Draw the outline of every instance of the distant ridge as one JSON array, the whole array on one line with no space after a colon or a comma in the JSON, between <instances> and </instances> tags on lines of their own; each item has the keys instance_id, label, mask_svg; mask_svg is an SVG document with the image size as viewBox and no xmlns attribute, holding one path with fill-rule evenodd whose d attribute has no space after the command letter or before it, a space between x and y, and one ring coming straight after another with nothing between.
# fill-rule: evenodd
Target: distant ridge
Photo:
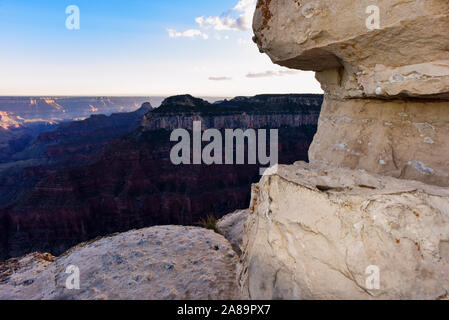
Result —
<instances>
[{"instance_id":1,"label":"distant ridge","mask_svg":"<svg viewBox=\"0 0 449 320\"><path fill-rule=\"evenodd\" d=\"M108 115L113 113L122 112L131 112L136 110L145 102L150 101L150 97L31 97L16 97L0 96L0 111L7 112L10 116L22 118L24 120L32 120L39 119L43 121L62 120L70 120L86 118L93 114L104 114Z\"/></svg>"},{"instance_id":2,"label":"distant ridge","mask_svg":"<svg viewBox=\"0 0 449 320\"><path fill-rule=\"evenodd\" d=\"M210 103L208 101L185 94L170 97L164 100L159 108L154 109L151 113L158 114L175 114L179 113L184 115L193 113L213 115L218 115L243 112L250 114L263 114L302 113L306 112L310 108L320 108L323 100L323 95L317 94L263 94L250 97L239 96L229 100L227 99Z\"/></svg>"}]
</instances>

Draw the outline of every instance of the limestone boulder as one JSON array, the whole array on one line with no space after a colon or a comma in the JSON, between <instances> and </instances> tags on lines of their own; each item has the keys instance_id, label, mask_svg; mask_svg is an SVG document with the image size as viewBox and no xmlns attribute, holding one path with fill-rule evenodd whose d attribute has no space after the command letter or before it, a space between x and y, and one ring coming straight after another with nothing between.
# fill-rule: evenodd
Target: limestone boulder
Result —
<instances>
[{"instance_id":1,"label":"limestone boulder","mask_svg":"<svg viewBox=\"0 0 449 320\"><path fill-rule=\"evenodd\" d=\"M449 188L431 186L415 181L408 181L342 168L329 168L300 163L290 166L279 166L273 174L264 176L258 185L253 188L253 200L249 217L245 225L242 262L239 274L243 295L251 299L447 299L449 291Z\"/></svg>"},{"instance_id":2,"label":"limestone boulder","mask_svg":"<svg viewBox=\"0 0 449 320\"><path fill-rule=\"evenodd\" d=\"M326 93L343 98L362 98L366 97L379 98L416 97L425 98L449 98L449 11L449 2L438 0L415 0L411 1L395 0L384 1L356 0L259 0L254 18L253 27L255 35L254 40L258 45L261 52L267 53L274 63L294 69L318 71L317 77Z\"/></svg>"},{"instance_id":3,"label":"limestone boulder","mask_svg":"<svg viewBox=\"0 0 449 320\"><path fill-rule=\"evenodd\" d=\"M191 227L171 226L163 226L128 232L86 243L73 248L61 256L56 258L50 255L36 253L0 264L0 300L9 299L49 299L114 300L119 299L130 300L217 299L240 299L235 270L238 259L230 244L221 236L209 230ZM71 275L75 275L73 267L79 268L79 290L67 288L66 283ZM72 285L76 283L69 280Z\"/></svg>"}]
</instances>

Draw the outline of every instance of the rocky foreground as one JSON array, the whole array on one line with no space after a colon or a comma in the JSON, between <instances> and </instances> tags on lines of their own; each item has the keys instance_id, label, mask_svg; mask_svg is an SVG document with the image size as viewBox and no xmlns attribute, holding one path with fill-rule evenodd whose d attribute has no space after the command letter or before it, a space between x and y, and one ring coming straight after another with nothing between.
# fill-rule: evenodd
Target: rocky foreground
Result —
<instances>
[{"instance_id":1,"label":"rocky foreground","mask_svg":"<svg viewBox=\"0 0 449 320\"><path fill-rule=\"evenodd\" d=\"M94 300L112 299L153 300L192 299L197 300L236 299L240 297L236 279L237 254L233 251L230 244L221 236L212 231L198 228L175 226L165 226L139 230L104 238L72 248L61 256L56 258L48 254L33 253L19 259L12 259L0 265L0 299L84 299ZM70 266L79 267L79 290L68 289L66 283L69 278L70 288L76 284L70 281Z\"/></svg>"},{"instance_id":2,"label":"rocky foreground","mask_svg":"<svg viewBox=\"0 0 449 320\"><path fill-rule=\"evenodd\" d=\"M281 1L259 0L254 19L255 43L275 63L295 69L314 70L325 92L325 96L317 133L309 151L310 164L299 163L293 166L281 166L270 176L265 176L253 190L250 218L246 223L240 281L244 294L253 299L448 299L449 287L449 149L447 136L449 128L449 36L449 2L435 0L383 1L374 6L365 1ZM369 13L377 12L379 25L373 28L369 26Z\"/></svg>"},{"instance_id":3,"label":"rocky foreground","mask_svg":"<svg viewBox=\"0 0 449 320\"><path fill-rule=\"evenodd\" d=\"M322 167L299 162L292 166L279 166L274 174L264 176L259 184L253 187L253 198L249 217L246 223L240 279L244 294L252 299L431 299L447 298L449 289L449 188L442 188L415 181L406 181L351 169ZM369 276L373 267L379 271L379 286L371 285Z\"/></svg>"}]
</instances>

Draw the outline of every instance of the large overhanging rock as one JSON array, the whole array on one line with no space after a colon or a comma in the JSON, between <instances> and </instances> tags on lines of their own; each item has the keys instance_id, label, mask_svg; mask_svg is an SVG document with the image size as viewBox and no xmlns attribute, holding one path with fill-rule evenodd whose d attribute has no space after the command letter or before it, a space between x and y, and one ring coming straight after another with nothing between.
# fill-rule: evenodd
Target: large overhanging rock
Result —
<instances>
[{"instance_id":1,"label":"large overhanging rock","mask_svg":"<svg viewBox=\"0 0 449 320\"><path fill-rule=\"evenodd\" d=\"M384 0L378 1L362 0L258 0L253 26L255 34L254 39L261 51L267 53L273 62L293 69L313 70L319 72L317 76L326 92L335 95L354 98L369 97L381 98L402 97L449 98L449 2L438 0ZM372 28L377 9L372 9L372 5L376 5L378 9L379 25Z\"/></svg>"},{"instance_id":2,"label":"large overhanging rock","mask_svg":"<svg viewBox=\"0 0 449 320\"><path fill-rule=\"evenodd\" d=\"M259 184L253 187L253 197L250 214L245 226L244 251L240 277L244 295L252 299L447 299L449 290L449 189L365 173L359 170L339 169L329 169L298 163L292 166L279 166L275 174L264 176Z\"/></svg>"},{"instance_id":3,"label":"large overhanging rock","mask_svg":"<svg viewBox=\"0 0 449 320\"><path fill-rule=\"evenodd\" d=\"M267 53L273 62L291 68L317 71L317 77L326 93L326 97L320 117L318 132L309 153L311 162L367 170L372 172L449 187L449 2L438 0L386 0L382 1L354 0L259 0L255 14L253 26L255 34L254 39L262 52Z\"/></svg>"}]
</instances>

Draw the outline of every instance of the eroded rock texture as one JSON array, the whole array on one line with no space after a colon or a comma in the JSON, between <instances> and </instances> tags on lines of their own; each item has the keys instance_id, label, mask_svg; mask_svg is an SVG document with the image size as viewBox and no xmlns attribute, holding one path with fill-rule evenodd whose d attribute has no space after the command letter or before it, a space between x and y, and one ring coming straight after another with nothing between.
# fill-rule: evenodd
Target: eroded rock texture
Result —
<instances>
[{"instance_id":1,"label":"eroded rock texture","mask_svg":"<svg viewBox=\"0 0 449 320\"><path fill-rule=\"evenodd\" d=\"M414 181L407 181L365 173L358 170L327 168L298 163L291 166L279 166L277 173L263 177L259 185L254 187L251 212L245 226L246 232L243 245L243 263L241 267L241 279L244 295L252 299L436 299L448 297L449 287L449 189L428 185ZM378 288L370 281L372 266L378 267L380 283Z\"/></svg>"},{"instance_id":2,"label":"eroded rock texture","mask_svg":"<svg viewBox=\"0 0 449 320\"><path fill-rule=\"evenodd\" d=\"M117 299L132 300L195 299L238 299L239 295L235 270L237 256L227 241L221 236L209 230L189 227L171 226L144 229L116 235L74 247L58 258L45 254L34 253L19 259L13 259L0 264L0 299L65 299L102 300ZM79 290L68 290L66 284L67 280L73 273L65 273L69 266L78 266L80 277ZM76 282L69 281L72 285Z\"/></svg>"},{"instance_id":3,"label":"eroded rock texture","mask_svg":"<svg viewBox=\"0 0 449 320\"><path fill-rule=\"evenodd\" d=\"M231 244L235 251L240 255L242 246L244 231L244 224L247 219L249 214L249 210L239 210L221 218L217 223L217 228L219 233L223 235Z\"/></svg>"},{"instance_id":4,"label":"eroded rock texture","mask_svg":"<svg viewBox=\"0 0 449 320\"><path fill-rule=\"evenodd\" d=\"M309 150L310 161L314 163L322 163L326 165L364 169L372 172L404 179L419 180L430 184L449 186L449 102L445 101L435 102L424 101L360 99L337 100L325 99L319 121L319 129Z\"/></svg>"},{"instance_id":5,"label":"eroded rock texture","mask_svg":"<svg viewBox=\"0 0 449 320\"><path fill-rule=\"evenodd\" d=\"M296 69L313 70L319 72L318 77L327 92L342 97L383 97L390 98L394 96L409 97L435 96L448 97L449 91L449 2L439 0L415 0L411 1L397 0L381 1L359 0L322 1L310 0L259 0L254 20L255 39L261 50L269 55L274 63ZM370 8L374 3L379 9L379 29L371 30L371 18L374 13Z\"/></svg>"},{"instance_id":6,"label":"eroded rock texture","mask_svg":"<svg viewBox=\"0 0 449 320\"><path fill-rule=\"evenodd\" d=\"M354 168L363 168L373 172L445 186L449 186L448 144L446 139L449 127L449 2L438 0L417 0L411 1L395 0L374 2L366 0L319 1L311 0L259 0L254 20L255 41L261 51L267 53L273 62L291 68L317 71L317 77L326 93L326 100L315 142L310 151L311 162L318 161L333 165ZM378 26L372 24L378 18Z\"/></svg>"},{"instance_id":7,"label":"eroded rock texture","mask_svg":"<svg viewBox=\"0 0 449 320\"><path fill-rule=\"evenodd\" d=\"M298 163L293 166L281 166L267 175L254 187L249 217L246 223L240 278L244 296L253 299L447 299L449 291L449 147L447 139L449 131L449 2L437 0L388 1L348 0L259 0L254 19L255 43L277 64L295 69L314 70L326 94L319 122L319 128L309 152L310 164ZM379 25L372 28L378 18Z\"/></svg>"}]
</instances>

